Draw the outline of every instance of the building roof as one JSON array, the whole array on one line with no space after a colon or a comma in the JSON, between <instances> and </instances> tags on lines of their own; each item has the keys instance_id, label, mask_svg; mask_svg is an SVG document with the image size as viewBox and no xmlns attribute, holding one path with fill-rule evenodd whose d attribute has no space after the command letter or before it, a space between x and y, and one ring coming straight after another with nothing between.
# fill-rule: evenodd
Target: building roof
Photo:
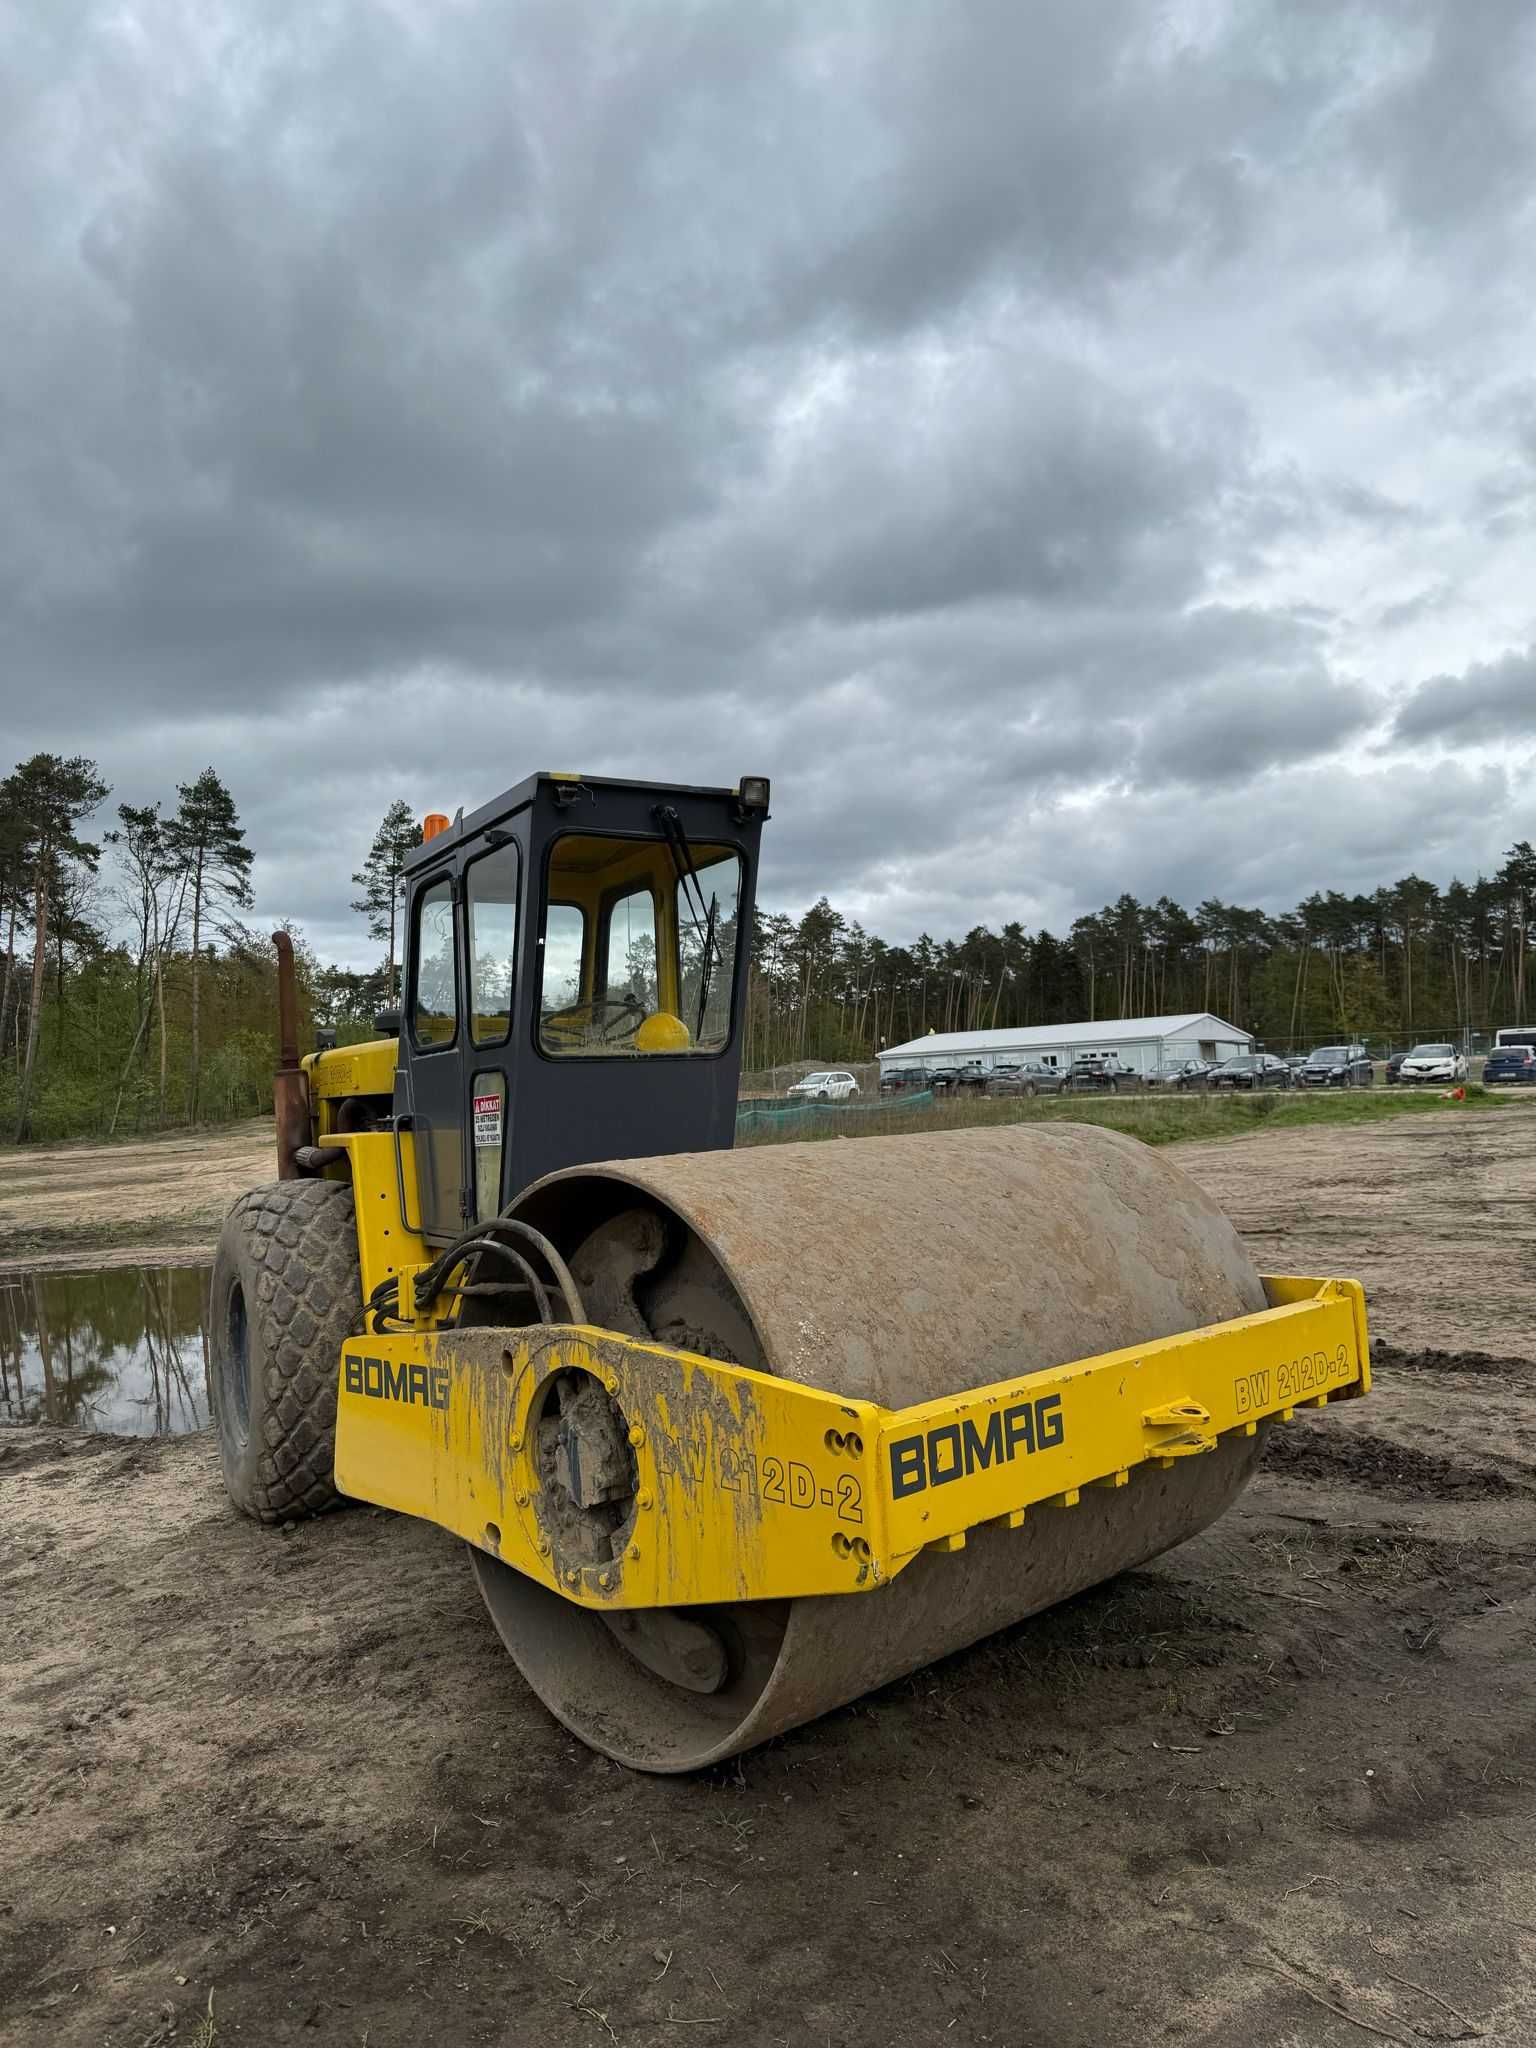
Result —
<instances>
[{"instance_id":1,"label":"building roof","mask_svg":"<svg viewBox=\"0 0 1536 2048\"><path fill-rule=\"evenodd\" d=\"M881 1060L963 1052L976 1053L1077 1045L1107 1045L1120 1042L1199 1035L1212 1038L1251 1041L1253 1034L1225 1022L1211 1013L1187 1013L1179 1015L1071 1023L1047 1026L998 1028L965 1032L931 1033L878 1053ZM1195 1026L1211 1025L1213 1029L1195 1035Z\"/></svg>"}]
</instances>

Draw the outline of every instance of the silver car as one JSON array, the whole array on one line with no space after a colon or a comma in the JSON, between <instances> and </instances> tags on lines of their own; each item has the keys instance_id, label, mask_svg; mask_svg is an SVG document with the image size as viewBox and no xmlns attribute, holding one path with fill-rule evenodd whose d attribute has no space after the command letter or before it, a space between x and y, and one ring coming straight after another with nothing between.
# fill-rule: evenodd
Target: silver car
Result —
<instances>
[{"instance_id":1,"label":"silver car","mask_svg":"<svg viewBox=\"0 0 1536 2048\"><path fill-rule=\"evenodd\" d=\"M1033 1096L1060 1093L1064 1078L1061 1071L1034 1060L1022 1060L994 1065L987 1079L984 1091L987 1096Z\"/></svg>"}]
</instances>

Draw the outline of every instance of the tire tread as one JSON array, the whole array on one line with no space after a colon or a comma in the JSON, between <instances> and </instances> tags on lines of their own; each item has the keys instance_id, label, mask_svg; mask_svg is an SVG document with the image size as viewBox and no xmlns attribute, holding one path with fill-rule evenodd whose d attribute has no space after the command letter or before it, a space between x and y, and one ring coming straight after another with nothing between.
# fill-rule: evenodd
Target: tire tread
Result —
<instances>
[{"instance_id":1,"label":"tire tread","mask_svg":"<svg viewBox=\"0 0 1536 2048\"><path fill-rule=\"evenodd\" d=\"M361 1305L354 1203L351 1190L340 1183L316 1180L279 1182L253 1190L234 1205L224 1227L239 1234L256 1273L255 1299L247 1301L251 1351L251 1434L258 1439L254 1490L245 1510L269 1525L318 1515L341 1501L333 1473L339 1353L358 1316Z\"/></svg>"}]
</instances>

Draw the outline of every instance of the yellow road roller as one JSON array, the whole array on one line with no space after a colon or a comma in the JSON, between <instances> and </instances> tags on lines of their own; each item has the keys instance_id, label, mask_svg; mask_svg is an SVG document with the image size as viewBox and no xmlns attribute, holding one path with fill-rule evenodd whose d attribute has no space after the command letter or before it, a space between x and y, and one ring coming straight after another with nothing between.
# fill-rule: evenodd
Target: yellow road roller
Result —
<instances>
[{"instance_id":1,"label":"yellow road roller","mask_svg":"<svg viewBox=\"0 0 1536 2048\"><path fill-rule=\"evenodd\" d=\"M1369 1388L1364 1297L1348 1279L1259 1276L1227 1218L1168 1158L1114 1132L1057 1122L732 1151L757 857L769 785L692 789L542 772L467 818L438 818L407 868L403 999L373 1042L299 1056L291 952L279 933L278 1180L237 1202L222 1230L212 1284L211 1359L224 1480L237 1507L278 1524L357 1498L430 1521L464 1540L490 1615L524 1677L552 1713L594 1748L644 1771L689 1771L749 1748L1169 1548L1219 1516L1249 1481L1267 1428Z\"/></svg>"}]
</instances>

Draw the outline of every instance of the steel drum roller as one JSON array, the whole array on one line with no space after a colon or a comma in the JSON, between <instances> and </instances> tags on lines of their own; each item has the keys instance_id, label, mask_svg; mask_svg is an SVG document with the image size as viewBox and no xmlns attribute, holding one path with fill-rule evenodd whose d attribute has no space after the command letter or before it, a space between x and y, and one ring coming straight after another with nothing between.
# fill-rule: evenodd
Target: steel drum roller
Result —
<instances>
[{"instance_id":1,"label":"steel drum roller","mask_svg":"<svg viewBox=\"0 0 1536 2048\"><path fill-rule=\"evenodd\" d=\"M896 1409L1256 1312L1267 1306L1261 1280L1230 1222L1186 1174L1138 1141L1088 1126L1059 1125L801 1144L598 1164L562 1171L530 1187L512 1213L548 1235L572 1263L592 1323ZM961 1553L922 1556L876 1593L681 1610L655 1627L704 1646L702 1684L650 1644L477 1551L471 1553L487 1606L520 1671L554 1713L591 1745L637 1768L677 1772L716 1761L808 1720L1150 1557L1200 1530L1228 1507L1251 1476L1259 1441L1246 1436L1063 1510L1033 1514L1020 1530L978 1530Z\"/></svg>"}]
</instances>

